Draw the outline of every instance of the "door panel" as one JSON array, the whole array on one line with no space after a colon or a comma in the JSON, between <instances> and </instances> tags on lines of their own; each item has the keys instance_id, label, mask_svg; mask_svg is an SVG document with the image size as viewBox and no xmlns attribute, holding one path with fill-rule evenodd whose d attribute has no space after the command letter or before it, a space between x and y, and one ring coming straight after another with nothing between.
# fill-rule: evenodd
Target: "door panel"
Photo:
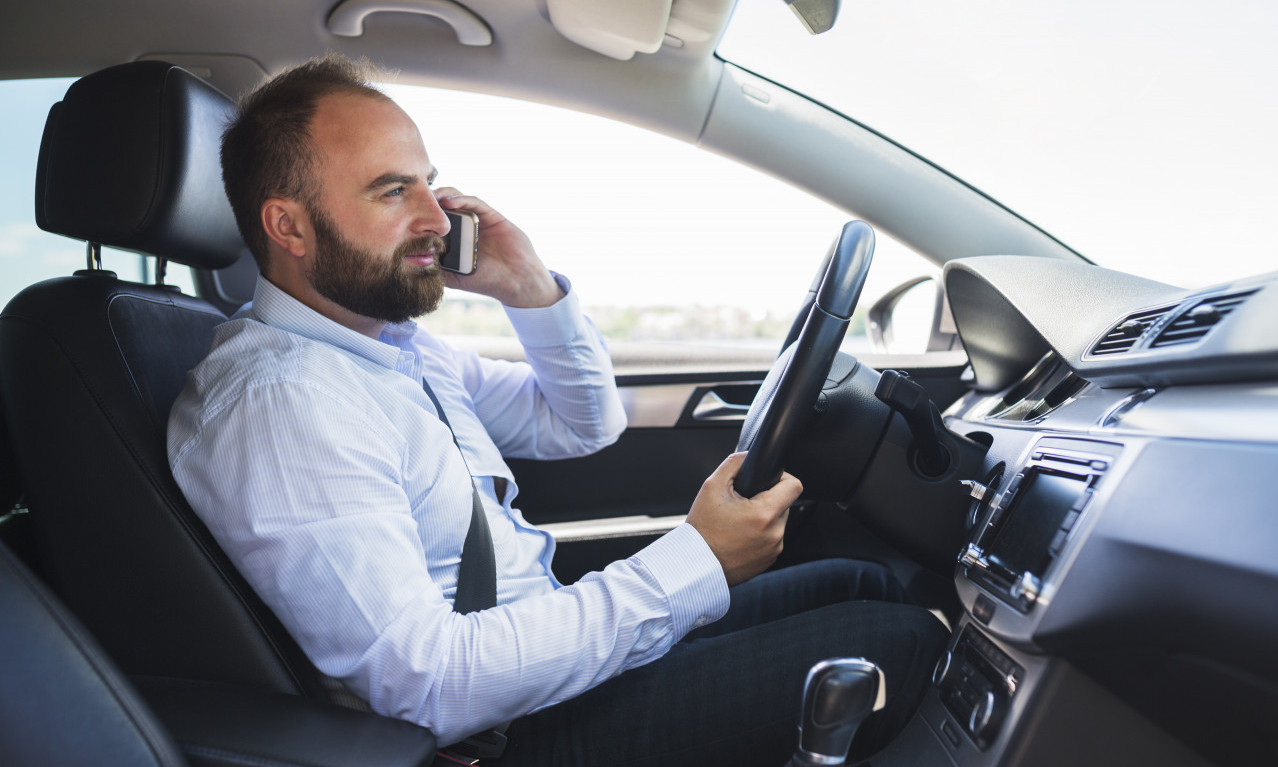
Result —
<instances>
[{"instance_id":1,"label":"door panel","mask_svg":"<svg viewBox=\"0 0 1278 767\"><path fill-rule=\"evenodd\" d=\"M553 461L509 459L521 491L515 502L529 522L551 531L559 542L555 562L556 575L564 583L574 582L580 575L627 556L681 522L703 481L736 446L742 419L765 372L696 378L688 374L618 377L618 385L631 424L615 444L595 454L581 458ZM942 409L966 388L960 378L965 365L916 365L906 370L932 394Z\"/></svg>"}]
</instances>

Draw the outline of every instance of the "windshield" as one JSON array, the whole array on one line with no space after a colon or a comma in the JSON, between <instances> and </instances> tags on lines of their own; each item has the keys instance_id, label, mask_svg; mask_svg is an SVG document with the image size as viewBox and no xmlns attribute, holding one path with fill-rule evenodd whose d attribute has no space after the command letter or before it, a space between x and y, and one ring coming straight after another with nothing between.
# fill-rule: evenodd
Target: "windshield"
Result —
<instances>
[{"instance_id":1,"label":"windshield","mask_svg":"<svg viewBox=\"0 0 1278 767\"><path fill-rule=\"evenodd\" d=\"M719 49L721 57L811 97L902 144L994 198L1098 264L1190 288L1276 269L1273 211L1278 208L1278 88L1278 5L1269 0L1098 2L1091 0L1029 3L937 0L846 1L832 31L811 37L781 0L740 2Z\"/></svg>"}]
</instances>

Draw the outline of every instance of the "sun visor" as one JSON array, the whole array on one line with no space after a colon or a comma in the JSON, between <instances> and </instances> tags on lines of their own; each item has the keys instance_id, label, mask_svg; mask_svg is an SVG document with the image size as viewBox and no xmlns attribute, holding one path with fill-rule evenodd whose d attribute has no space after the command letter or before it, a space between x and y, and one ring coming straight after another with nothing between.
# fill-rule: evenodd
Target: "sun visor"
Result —
<instances>
[{"instance_id":1,"label":"sun visor","mask_svg":"<svg viewBox=\"0 0 1278 767\"><path fill-rule=\"evenodd\" d=\"M664 46L680 48L685 44L704 42L720 32L723 21L731 11L732 0L628 0L624 2L600 3L595 0L545 0L550 20L559 33L578 45L618 60L630 60L637 53L655 53Z\"/></svg>"}]
</instances>

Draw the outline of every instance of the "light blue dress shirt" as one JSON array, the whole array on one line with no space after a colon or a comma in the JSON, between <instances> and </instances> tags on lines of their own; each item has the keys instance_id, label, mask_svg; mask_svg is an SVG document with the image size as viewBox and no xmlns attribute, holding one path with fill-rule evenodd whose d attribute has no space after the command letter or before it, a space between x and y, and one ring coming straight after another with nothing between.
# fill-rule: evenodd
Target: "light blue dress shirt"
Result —
<instances>
[{"instance_id":1,"label":"light blue dress shirt","mask_svg":"<svg viewBox=\"0 0 1278 767\"><path fill-rule=\"evenodd\" d=\"M330 321L260 278L251 307L217 329L210 354L191 374L169 417L168 453L177 482L221 546L322 672L340 681L380 713L431 727L442 745L569 698L625 670L660 658L685 632L719 618L728 608L728 589L716 559L696 530L684 524L635 555L562 588L551 575L552 538L528 524L511 504L518 491L503 456L552 459L584 455L614 442L626 425L607 354L564 279L566 297L548 309L506 309L529 362L492 361L450 347L411 323L388 325L377 341ZM459 560L471 513L473 472L492 531L497 562L499 606L465 616L452 610ZM461 453L421 386L429 379L461 446ZM511 483L503 501L494 492L495 476Z\"/></svg>"}]
</instances>

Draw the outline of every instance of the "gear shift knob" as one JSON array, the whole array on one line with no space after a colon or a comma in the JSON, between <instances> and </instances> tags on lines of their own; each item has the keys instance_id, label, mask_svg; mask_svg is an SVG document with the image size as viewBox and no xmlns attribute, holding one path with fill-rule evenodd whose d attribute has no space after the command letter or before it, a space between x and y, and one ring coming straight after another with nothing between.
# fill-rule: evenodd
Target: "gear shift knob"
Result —
<instances>
[{"instance_id":1,"label":"gear shift knob","mask_svg":"<svg viewBox=\"0 0 1278 767\"><path fill-rule=\"evenodd\" d=\"M818 662L810 671L805 682L801 713L799 745L790 763L791 767L824 767L843 764L857 730L865 718L885 706L885 688L882 671L873 663L861 658L837 658Z\"/></svg>"}]
</instances>

